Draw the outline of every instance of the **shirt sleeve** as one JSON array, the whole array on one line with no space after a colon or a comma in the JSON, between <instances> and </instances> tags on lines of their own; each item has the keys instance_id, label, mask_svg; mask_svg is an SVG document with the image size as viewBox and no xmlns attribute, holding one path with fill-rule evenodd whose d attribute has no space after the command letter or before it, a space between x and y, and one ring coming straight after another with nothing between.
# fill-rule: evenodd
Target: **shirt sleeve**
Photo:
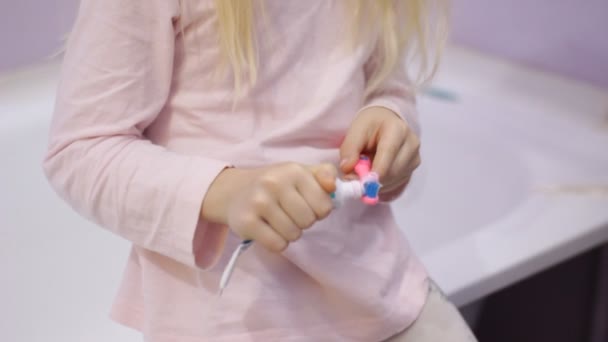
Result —
<instances>
[{"instance_id":1,"label":"shirt sleeve","mask_svg":"<svg viewBox=\"0 0 608 342\"><path fill-rule=\"evenodd\" d=\"M414 89L407 75L405 62L399 64L395 69L383 82L378 88L366 98L364 106L361 110L371 107L378 106L386 108L392 111L405 120L413 131L419 135L420 131L416 106L416 102ZM378 62L378 54L377 51L373 53L364 66L364 71L366 80L370 78L379 67Z\"/></svg>"},{"instance_id":2,"label":"shirt sleeve","mask_svg":"<svg viewBox=\"0 0 608 342\"><path fill-rule=\"evenodd\" d=\"M200 156L181 155L154 144L146 139L143 132L157 117L168 99L172 77L175 34L173 23L179 12L178 2L166 0L83 0L67 49L51 127L49 148L43 163L45 172L54 189L78 212L109 230L140 246L167 256L188 265L208 268L214 264L222 250L227 233L226 227L200 220L200 210L202 201L211 183L229 163Z\"/></svg>"}]
</instances>

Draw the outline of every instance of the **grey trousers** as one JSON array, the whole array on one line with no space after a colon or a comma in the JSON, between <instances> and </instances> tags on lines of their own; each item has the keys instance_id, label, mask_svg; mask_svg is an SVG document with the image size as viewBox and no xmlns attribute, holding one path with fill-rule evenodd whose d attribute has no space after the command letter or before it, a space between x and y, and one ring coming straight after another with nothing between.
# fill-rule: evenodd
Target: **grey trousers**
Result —
<instances>
[{"instance_id":1,"label":"grey trousers","mask_svg":"<svg viewBox=\"0 0 608 342\"><path fill-rule=\"evenodd\" d=\"M456 307L450 302L446 298L438 287L432 282L430 282L430 288L426 303L418 319L409 327L404 331L386 340L386 342L476 342L477 340Z\"/></svg>"}]
</instances>

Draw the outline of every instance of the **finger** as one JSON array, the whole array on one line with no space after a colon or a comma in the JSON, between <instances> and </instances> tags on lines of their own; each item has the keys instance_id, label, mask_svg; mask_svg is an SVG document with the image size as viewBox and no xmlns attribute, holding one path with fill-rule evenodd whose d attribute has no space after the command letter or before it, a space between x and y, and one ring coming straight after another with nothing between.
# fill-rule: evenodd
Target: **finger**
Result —
<instances>
[{"instance_id":1,"label":"finger","mask_svg":"<svg viewBox=\"0 0 608 342\"><path fill-rule=\"evenodd\" d=\"M380 138L376 149L376 153L372 165L372 170L378 174L381 180L386 176L400 149L405 141L405 135L399 127L391 126L384 126L379 136Z\"/></svg>"},{"instance_id":2,"label":"finger","mask_svg":"<svg viewBox=\"0 0 608 342\"><path fill-rule=\"evenodd\" d=\"M409 184L409 180L408 178L405 182L400 185L397 185L392 188L385 191L381 191L380 196L380 200L384 202L387 202L392 201L401 195Z\"/></svg>"},{"instance_id":3,"label":"finger","mask_svg":"<svg viewBox=\"0 0 608 342\"><path fill-rule=\"evenodd\" d=\"M315 214L315 219L322 219L328 216L334 207L330 196L328 196L328 192L324 189L314 177L309 178L303 178L295 185L298 191ZM335 177L333 183L334 192L335 190Z\"/></svg>"},{"instance_id":4,"label":"finger","mask_svg":"<svg viewBox=\"0 0 608 342\"><path fill-rule=\"evenodd\" d=\"M343 173L349 173L353 171L355 165L359 159L359 157L365 149L369 139L368 127L360 124L355 124L350 127L346 136L340 147L340 157L341 159L340 168Z\"/></svg>"},{"instance_id":5,"label":"finger","mask_svg":"<svg viewBox=\"0 0 608 342\"><path fill-rule=\"evenodd\" d=\"M285 250L288 246L289 242L265 222L261 219L259 219L250 230L253 232L251 238L263 246L267 249L274 252L281 252Z\"/></svg>"},{"instance_id":6,"label":"finger","mask_svg":"<svg viewBox=\"0 0 608 342\"><path fill-rule=\"evenodd\" d=\"M411 178L411 174L410 173L410 177L403 177L387 185L383 185L378 193L383 194L393 192L393 191L402 187L409 182Z\"/></svg>"},{"instance_id":7,"label":"finger","mask_svg":"<svg viewBox=\"0 0 608 342\"><path fill-rule=\"evenodd\" d=\"M336 189L337 170L334 165L326 163L325 164L321 164L311 167L311 170L316 180L322 188L326 193L333 193Z\"/></svg>"},{"instance_id":8,"label":"finger","mask_svg":"<svg viewBox=\"0 0 608 342\"><path fill-rule=\"evenodd\" d=\"M404 145L403 150L403 156L407 161L405 167L408 170L410 175L413 171L417 169L421 162L420 153L420 141L418 137L414 134L410 134L407 139Z\"/></svg>"},{"instance_id":9,"label":"finger","mask_svg":"<svg viewBox=\"0 0 608 342\"><path fill-rule=\"evenodd\" d=\"M408 148L411 148L413 152L411 155L412 157L409 162L409 165L412 171L416 170L420 165L421 164L421 160L420 149L421 144L420 140L416 134L412 134L410 139L408 139Z\"/></svg>"},{"instance_id":10,"label":"finger","mask_svg":"<svg viewBox=\"0 0 608 342\"><path fill-rule=\"evenodd\" d=\"M413 165L414 159L418 152L414 149L413 145L406 142L400 149L391 166L387 174L387 180L384 184L384 186L389 188L395 184L399 185L403 183L406 179L410 177L411 173L415 167Z\"/></svg>"},{"instance_id":11,"label":"finger","mask_svg":"<svg viewBox=\"0 0 608 342\"><path fill-rule=\"evenodd\" d=\"M316 220L316 215L312 209L296 188L290 188L290 189L281 194L279 201L280 205L283 210L296 225L301 229L306 229L313 225Z\"/></svg>"},{"instance_id":12,"label":"finger","mask_svg":"<svg viewBox=\"0 0 608 342\"><path fill-rule=\"evenodd\" d=\"M294 242L300 238L302 234L302 231L296 224L284 211L278 204L273 206L269 206L266 211L262 216L268 225L284 239L290 242Z\"/></svg>"}]
</instances>

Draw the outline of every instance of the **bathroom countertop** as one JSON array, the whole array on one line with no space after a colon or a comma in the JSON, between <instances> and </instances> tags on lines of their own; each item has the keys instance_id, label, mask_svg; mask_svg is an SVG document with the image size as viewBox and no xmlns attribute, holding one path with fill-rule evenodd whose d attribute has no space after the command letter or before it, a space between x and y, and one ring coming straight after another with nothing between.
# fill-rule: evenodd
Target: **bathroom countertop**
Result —
<instances>
[{"instance_id":1,"label":"bathroom countertop","mask_svg":"<svg viewBox=\"0 0 608 342\"><path fill-rule=\"evenodd\" d=\"M445 62L429 95L422 96L419 107L422 129L422 166L405 195L393 205L399 223L431 275L456 304L464 305L578 254L608 241L608 91L556 75L541 72L457 47L451 47L446 54Z\"/></svg>"}]
</instances>

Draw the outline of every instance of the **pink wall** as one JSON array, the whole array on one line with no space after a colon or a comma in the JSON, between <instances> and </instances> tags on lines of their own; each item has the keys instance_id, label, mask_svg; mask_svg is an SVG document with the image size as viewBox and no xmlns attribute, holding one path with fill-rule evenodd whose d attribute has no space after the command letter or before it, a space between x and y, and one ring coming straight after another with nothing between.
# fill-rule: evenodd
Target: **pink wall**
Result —
<instances>
[{"instance_id":1,"label":"pink wall","mask_svg":"<svg viewBox=\"0 0 608 342\"><path fill-rule=\"evenodd\" d=\"M456 42L549 70L562 73L608 87L608 0L453 0L453 38ZM38 61L53 52L59 45L61 37L68 32L76 10L78 0L10 0L0 2L0 44L3 48L0 54L0 71Z\"/></svg>"},{"instance_id":2,"label":"pink wall","mask_svg":"<svg viewBox=\"0 0 608 342\"><path fill-rule=\"evenodd\" d=\"M452 37L456 42L545 69L562 73L608 87L608 0L453 0L453 26Z\"/></svg>"}]
</instances>

